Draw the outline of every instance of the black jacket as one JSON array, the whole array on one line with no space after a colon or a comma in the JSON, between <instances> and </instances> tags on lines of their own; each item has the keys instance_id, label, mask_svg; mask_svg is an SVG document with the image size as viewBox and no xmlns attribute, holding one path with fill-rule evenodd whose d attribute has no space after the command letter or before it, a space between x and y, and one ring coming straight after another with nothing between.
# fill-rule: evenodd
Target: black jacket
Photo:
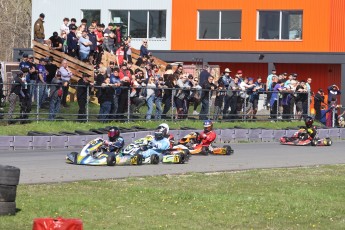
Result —
<instances>
[{"instance_id":1,"label":"black jacket","mask_svg":"<svg viewBox=\"0 0 345 230\"><path fill-rule=\"evenodd\" d=\"M89 82L85 82L82 78L80 79L79 80L77 84L77 98L80 99L86 99L87 97L87 91L89 88L89 94L91 89L90 87L90 83Z\"/></svg>"},{"instance_id":2,"label":"black jacket","mask_svg":"<svg viewBox=\"0 0 345 230\"><path fill-rule=\"evenodd\" d=\"M203 89L202 95L202 99L207 98L209 98L209 94L212 86L215 88L213 89L216 89L216 85L212 83L208 83L210 82L207 80L202 84L202 91ZM212 97L212 94L211 95Z\"/></svg>"}]
</instances>

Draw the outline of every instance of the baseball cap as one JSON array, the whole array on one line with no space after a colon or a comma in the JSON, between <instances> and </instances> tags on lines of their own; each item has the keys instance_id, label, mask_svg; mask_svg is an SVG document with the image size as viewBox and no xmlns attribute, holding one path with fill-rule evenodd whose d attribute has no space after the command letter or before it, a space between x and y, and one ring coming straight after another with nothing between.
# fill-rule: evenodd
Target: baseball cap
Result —
<instances>
[{"instance_id":1,"label":"baseball cap","mask_svg":"<svg viewBox=\"0 0 345 230\"><path fill-rule=\"evenodd\" d=\"M71 25L71 30L76 30L77 28L77 26L73 25Z\"/></svg>"},{"instance_id":2,"label":"baseball cap","mask_svg":"<svg viewBox=\"0 0 345 230\"><path fill-rule=\"evenodd\" d=\"M224 72L226 73L230 73L232 71L228 68L226 68Z\"/></svg>"},{"instance_id":3,"label":"baseball cap","mask_svg":"<svg viewBox=\"0 0 345 230\"><path fill-rule=\"evenodd\" d=\"M30 54L29 56L28 54L28 58L33 58L34 56Z\"/></svg>"},{"instance_id":4,"label":"baseball cap","mask_svg":"<svg viewBox=\"0 0 345 230\"><path fill-rule=\"evenodd\" d=\"M238 74L242 74L243 73L242 70L238 70L237 73Z\"/></svg>"},{"instance_id":5,"label":"baseball cap","mask_svg":"<svg viewBox=\"0 0 345 230\"><path fill-rule=\"evenodd\" d=\"M24 58L28 58L28 54L24 53L22 57Z\"/></svg>"},{"instance_id":6,"label":"baseball cap","mask_svg":"<svg viewBox=\"0 0 345 230\"><path fill-rule=\"evenodd\" d=\"M253 81L255 79L251 78L248 78L248 81Z\"/></svg>"},{"instance_id":7,"label":"baseball cap","mask_svg":"<svg viewBox=\"0 0 345 230\"><path fill-rule=\"evenodd\" d=\"M42 12L39 16L42 18L45 18L45 14L43 13Z\"/></svg>"}]
</instances>

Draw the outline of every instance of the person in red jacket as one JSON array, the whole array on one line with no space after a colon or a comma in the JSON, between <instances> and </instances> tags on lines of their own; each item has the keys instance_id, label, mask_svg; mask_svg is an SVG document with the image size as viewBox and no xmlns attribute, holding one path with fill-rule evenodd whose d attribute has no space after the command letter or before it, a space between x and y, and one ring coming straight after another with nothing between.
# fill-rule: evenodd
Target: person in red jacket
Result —
<instances>
[{"instance_id":1,"label":"person in red jacket","mask_svg":"<svg viewBox=\"0 0 345 230\"><path fill-rule=\"evenodd\" d=\"M213 122L209 120L205 120L203 125L204 127L204 131L199 134L198 139L199 144L195 146L195 149L200 149L203 147L209 147L216 138L216 134L213 130Z\"/></svg>"}]
</instances>

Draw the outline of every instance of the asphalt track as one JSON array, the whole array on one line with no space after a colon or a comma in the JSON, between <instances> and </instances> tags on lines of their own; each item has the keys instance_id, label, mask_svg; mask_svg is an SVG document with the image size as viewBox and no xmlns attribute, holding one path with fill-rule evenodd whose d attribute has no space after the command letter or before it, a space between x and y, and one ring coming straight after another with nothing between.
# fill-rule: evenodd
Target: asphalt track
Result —
<instances>
[{"instance_id":1,"label":"asphalt track","mask_svg":"<svg viewBox=\"0 0 345 230\"><path fill-rule=\"evenodd\" d=\"M20 184L49 183L89 180L146 176L169 174L181 174L191 172L206 172L225 171L242 170L258 168L292 167L331 164L345 164L345 142L334 142L332 146L328 147L296 146L283 146L277 143L263 143L231 144L235 151L234 155L228 156L193 156L188 163L182 165L172 164L147 165L137 166L85 166L73 165L65 163L65 156L69 149L60 150L0 151L0 164L15 166L21 168Z\"/></svg>"}]
</instances>

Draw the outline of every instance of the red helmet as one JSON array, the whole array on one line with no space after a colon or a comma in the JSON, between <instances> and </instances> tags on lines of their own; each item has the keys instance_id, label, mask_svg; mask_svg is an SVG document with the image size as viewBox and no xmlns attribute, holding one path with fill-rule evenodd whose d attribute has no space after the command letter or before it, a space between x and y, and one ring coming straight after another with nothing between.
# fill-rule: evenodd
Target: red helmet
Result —
<instances>
[{"instance_id":1,"label":"red helmet","mask_svg":"<svg viewBox=\"0 0 345 230\"><path fill-rule=\"evenodd\" d=\"M313 118L309 116L305 118L305 123L306 127L310 128L311 126L312 128L313 122Z\"/></svg>"},{"instance_id":2,"label":"red helmet","mask_svg":"<svg viewBox=\"0 0 345 230\"><path fill-rule=\"evenodd\" d=\"M118 136L119 138L120 132L120 131L118 127L110 127L108 131L108 135L109 141L113 142L114 141L115 141Z\"/></svg>"}]
</instances>

